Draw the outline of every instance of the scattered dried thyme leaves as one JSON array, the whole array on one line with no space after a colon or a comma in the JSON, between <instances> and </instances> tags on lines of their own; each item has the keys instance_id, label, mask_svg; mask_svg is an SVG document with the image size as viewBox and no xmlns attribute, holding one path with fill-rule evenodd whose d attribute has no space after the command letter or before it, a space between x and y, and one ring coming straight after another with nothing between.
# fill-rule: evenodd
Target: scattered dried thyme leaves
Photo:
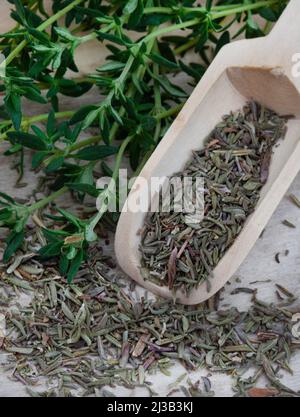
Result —
<instances>
[{"instance_id":1,"label":"scattered dried thyme leaves","mask_svg":"<svg viewBox=\"0 0 300 417\"><path fill-rule=\"evenodd\" d=\"M254 396L257 378L244 381L243 372L251 366L268 379L271 385L270 395L278 391L278 395L299 395L280 382L280 370L289 370L290 355L300 346L299 341L292 334L292 318L295 311L258 301L254 292L252 305L248 311L241 312L234 308L226 309L213 309L206 304L196 306L182 306L163 299L149 299L145 296L139 297L128 290L128 286L119 279L111 268L107 266L105 257L97 257L90 263L86 263L74 285L66 285L65 280L60 278L53 267L46 267L41 278L30 283L33 289L31 302L16 307L1 305L0 309L6 320L6 330L2 345L3 350L10 353L10 366L13 370L12 377L26 385L31 396L97 396L106 395L107 386L115 387L121 385L127 388L145 387L150 395L158 395L149 380L150 374L158 373L170 375L174 361L178 360L190 371L205 367L211 372L236 373L234 386L236 396ZM190 385L186 395L213 396L209 381L205 380L204 390L196 383ZM12 287L5 271L2 275L0 288L12 297L19 287ZM39 382L46 377L50 388L41 392L38 388ZM278 285L278 290L290 299L291 292ZM171 386L172 390L181 389L183 383L179 380Z\"/></svg>"}]
</instances>

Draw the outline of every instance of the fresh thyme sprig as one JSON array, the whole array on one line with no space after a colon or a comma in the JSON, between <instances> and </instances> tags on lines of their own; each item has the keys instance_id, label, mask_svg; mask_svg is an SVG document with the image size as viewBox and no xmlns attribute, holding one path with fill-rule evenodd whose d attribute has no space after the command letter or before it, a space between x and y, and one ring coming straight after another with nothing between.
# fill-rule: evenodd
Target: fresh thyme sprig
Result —
<instances>
[{"instance_id":1,"label":"fresh thyme sprig","mask_svg":"<svg viewBox=\"0 0 300 417\"><path fill-rule=\"evenodd\" d=\"M83 219L58 208L58 216L46 216L61 226L43 229L47 244L39 252L43 258L59 256L62 273L71 281L76 274L82 261L87 255L88 244L97 238L96 228L102 218L110 219L106 212L112 197L110 184L105 190L97 190L95 183L100 169L105 176L110 175L112 184L117 178L124 156L128 156L134 175L139 173L187 98L188 93L178 85L176 75L184 72L191 85L195 85L205 72L212 59L225 44L243 33L247 37L263 36L269 29L270 24L278 19L288 0L235 0L205 1L200 5L193 1L157 0L116 0L109 2L94 0L53 0L51 11L47 10L44 0L8 0L13 6L11 17L17 22L13 30L1 35L0 50L6 57L6 72L0 90L4 95L3 119L0 123L0 141L9 141L11 145L5 155L20 155L21 174L25 147L33 151L32 168L46 171L51 192L49 196L31 205L21 205L5 194L1 194L0 225L10 229L3 261L8 261L10 257L22 244L25 237L25 227L31 215L41 210L69 190L81 203L86 196L99 197L102 204L98 213L90 219ZM74 53L81 44L87 44L92 40L104 41L108 52L106 63L84 78L69 75L78 72ZM82 97L92 88L99 88L99 97L96 103L66 111L60 108L60 95ZM23 98L40 103L41 107L48 102L53 111L41 110L41 114L29 117L24 115ZM196 63L190 62L187 53L191 49L200 56ZM94 136L82 139L82 133L92 127L97 129ZM110 155L116 155L113 170L104 161ZM259 26L253 16L259 13L263 23ZM45 129L41 129L37 124L45 121ZM229 32L234 22L238 27Z\"/></svg>"}]
</instances>

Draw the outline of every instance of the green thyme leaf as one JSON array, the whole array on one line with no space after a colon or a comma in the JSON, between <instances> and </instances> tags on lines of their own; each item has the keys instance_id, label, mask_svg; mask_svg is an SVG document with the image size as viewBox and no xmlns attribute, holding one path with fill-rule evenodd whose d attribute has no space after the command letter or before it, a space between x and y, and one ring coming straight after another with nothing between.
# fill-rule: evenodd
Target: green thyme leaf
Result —
<instances>
[{"instance_id":1,"label":"green thyme leaf","mask_svg":"<svg viewBox=\"0 0 300 417\"><path fill-rule=\"evenodd\" d=\"M7 135L9 139L12 143L18 143L24 146L25 147L36 150L43 151L48 150L49 146L43 139L38 136L31 134L23 132L8 132Z\"/></svg>"},{"instance_id":2,"label":"green thyme leaf","mask_svg":"<svg viewBox=\"0 0 300 417\"><path fill-rule=\"evenodd\" d=\"M77 253L77 254L74 258L70 264L70 266L67 275L67 279L68 283L71 283L79 270L81 264L83 260L83 256L84 254L82 249L80 249Z\"/></svg>"},{"instance_id":3,"label":"green thyme leaf","mask_svg":"<svg viewBox=\"0 0 300 417\"><path fill-rule=\"evenodd\" d=\"M79 159L80 159L88 161L92 161L105 158L105 157L113 155L117 153L118 152L118 148L113 146L105 145L94 145L96 146L92 146L86 147L79 151L73 156Z\"/></svg>"},{"instance_id":4,"label":"green thyme leaf","mask_svg":"<svg viewBox=\"0 0 300 417\"><path fill-rule=\"evenodd\" d=\"M22 229L22 231L17 233L16 232L12 232L8 237L6 241L7 246L4 252L3 257L3 263L7 263L11 257L23 243L25 235L25 233Z\"/></svg>"},{"instance_id":5,"label":"green thyme leaf","mask_svg":"<svg viewBox=\"0 0 300 417\"><path fill-rule=\"evenodd\" d=\"M90 184L80 183L66 183L66 186L70 189L74 191L85 193L93 197L97 197L99 193L99 192L96 188L96 187Z\"/></svg>"},{"instance_id":6,"label":"green thyme leaf","mask_svg":"<svg viewBox=\"0 0 300 417\"><path fill-rule=\"evenodd\" d=\"M52 258L52 257L60 255L63 244L63 242L54 242L56 243L52 243L45 246L40 249L39 254L43 259Z\"/></svg>"}]
</instances>

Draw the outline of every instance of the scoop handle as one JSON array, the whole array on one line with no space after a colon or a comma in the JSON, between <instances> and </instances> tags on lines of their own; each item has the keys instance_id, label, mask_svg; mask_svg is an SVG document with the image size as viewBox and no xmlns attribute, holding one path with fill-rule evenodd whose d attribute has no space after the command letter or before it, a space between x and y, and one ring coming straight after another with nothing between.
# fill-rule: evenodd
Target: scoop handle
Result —
<instances>
[{"instance_id":1,"label":"scoop handle","mask_svg":"<svg viewBox=\"0 0 300 417\"><path fill-rule=\"evenodd\" d=\"M300 17L300 0L290 0L282 15L270 33L267 37L267 41L269 44L266 53L273 55L272 61L277 62L279 66L284 68L286 74L300 91L300 27L299 23Z\"/></svg>"}]
</instances>

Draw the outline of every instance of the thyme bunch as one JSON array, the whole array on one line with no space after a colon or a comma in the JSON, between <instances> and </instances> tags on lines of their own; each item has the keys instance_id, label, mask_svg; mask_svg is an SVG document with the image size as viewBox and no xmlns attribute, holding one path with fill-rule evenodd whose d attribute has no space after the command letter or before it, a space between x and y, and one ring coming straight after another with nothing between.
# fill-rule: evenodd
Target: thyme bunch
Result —
<instances>
[{"instance_id":1,"label":"thyme bunch","mask_svg":"<svg viewBox=\"0 0 300 417\"><path fill-rule=\"evenodd\" d=\"M49 180L50 195L32 205L22 205L2 192L0 196L0 225L10 229L4 256L5 263L23 243L27 221L37 210L41 210L69 190L82 203L87 196L96 198L101 194L103 204L99 212L89 219L82 219L57 207L58 216L46 215L61 226L42 229L48 243L39 251L42 258L59 257L61 270L71 282L87 254L88 244L97 239L96 227L104 217L115 223L117 216L106 213L111 196L108 189L98 190L95 184L98 170L116 180L124 157L128 157L134 174L138 174L187 98L188 92L178 85L177 76L184 73L192 87L200 80L213 58L225 44L242 35L248 38L265 35L273 22L277 21L288 0L228 0L197 2L189 0L178 1L172 0L115 0L108 2L97 0L53 0L50 12L46 7L45 0L8 0L12 7L11 17L16 23L10 31L1 35L0 49L6 58L6 73L2 77L0 89L4 97L0 127L0 141L7 141L11 144L5 155L18 155L22 166L25 148L33 150L32 169L43 169ZM78 47L93 40L105 43L107 50L106 62L86 77L69 76L79 72L74 55ZM93 88L99 89L97 102L67 111L61 108L60 96L83 97ZM51 111L46 110L32 117L24 115L24 99L52 107ZM82 140L82 134L91 127L96 128L96 135ZM106 162L106 158L115 154L115 164L112 170ZM190 62L188 51L194 51L199 58L196 62ZM254 18L257 13L262 17L260 26ZM45 122L45 130L37 126L39 122ZM233 24L238 26L234 33L231 29Z\"/></svg>"}]
</instances>

